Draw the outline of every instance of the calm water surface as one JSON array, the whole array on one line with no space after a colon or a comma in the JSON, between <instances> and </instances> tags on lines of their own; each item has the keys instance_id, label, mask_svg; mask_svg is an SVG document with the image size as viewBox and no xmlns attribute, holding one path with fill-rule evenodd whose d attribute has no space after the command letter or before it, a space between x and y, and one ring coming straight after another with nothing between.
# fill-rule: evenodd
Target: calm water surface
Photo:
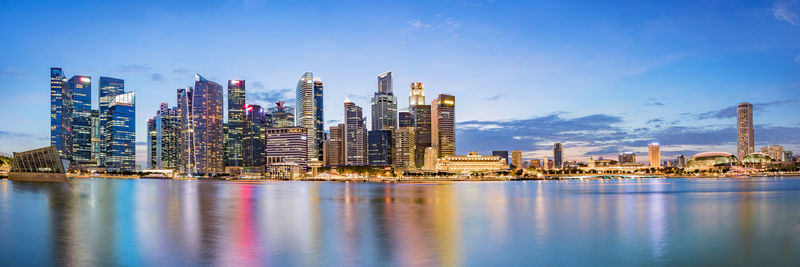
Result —
<instances>
[{"instance_id":1,"label":"calm water surface","mask_svg":"<svg viewBox=\"0 0 800 267\"><path fill-rule=\"evenodd\" d=\"M138 265L153 266L176 265L311 265L334 266L369 265L467 265L471 266L570 265L800 265L800 178L754 178L750 179L663 179L592 181L465 182L445 184L391 184L312 182L230 182L104 179L82 179L60 184L46 184L0 181L0 265Z\"/></svg>"}]
</instances>

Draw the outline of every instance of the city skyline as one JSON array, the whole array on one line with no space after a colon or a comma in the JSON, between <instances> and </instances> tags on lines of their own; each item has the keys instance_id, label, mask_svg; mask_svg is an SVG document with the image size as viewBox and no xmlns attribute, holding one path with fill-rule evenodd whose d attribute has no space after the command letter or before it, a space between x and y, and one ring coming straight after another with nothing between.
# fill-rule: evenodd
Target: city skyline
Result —
<instances>
[{"instance_id":1,"label":"city skyline","mask_svg":"<svg viewBox=\"0 0 800 267\"><path fill-rule=\"evenodd\" d=\"M399 110L408 106L408 84L423 82L429 100L440 94L451 94L460 98L456 119L457 155L474 150L487 155L493 150L522 150L524 159L552 157L552 145L558 141L564 145L565 160L602 156L611 157L626 150L645 156L649 142L660 142L662 159L673 159L676 155L718 150L736 153L735 107L738 102L753 102L754 146L782 145L787 150L800 151L800 141L796 134L800 127L797 110L800 63L792 56L800 54L797 48L785 44L797 43L799 26L776 15L775 2L758 5L725 6L739 13L715 11L709 15L719 19L741 19L741 23L757 23L780 33L761 37L757 29L745 30L742 37L725 37L721 28L718 37L684 51L671 46L623 52L602 44L614 40L579 31L572 37L551 36L545 32L514 28L503 34L476 28L502 29L504 24L480 24L468 18L467 14L489 9L487 16L494 16L510 4L497 2L475 7L456 4L451 14L421 14L416 18L392 13L385 22L397 29L392 38L408 38L404 46L392 47L413 59L421 59L442 51L442 44L451 44L461 52L485 46L490 49L500 48L476 40L487 35L509 41L509 33L535 33L536 38L522 40L524 44L537 44L536 40L551 40L529 50L535 54L552 46L575 39L598 37L601 44L595 47L607 58L586 55L588 49L572 47L558 53L545 53L531 64L552 67L552 79L536 76L542 68L520 63L504 52L491 57L463 53L452 65L426 65L390 57L379 63L369 62L352 51L363 46L325 52L319 61L288 60L269 52L266 58L248 50L221 53L241 63L234 68L188 59L200 49L227 47L220 43L177 51L175 46L166 49L176 56L167 61L146 56L141 59L105 56L130 46L120 45L89 51L68 42L60 43L59 53L37 48L39 44L25 41L37 37L36 29L44 25L23 21L21 27L30 31L15 31L9 37L20 42L0 44L5 51L2 62L13 65L1 66L0 84L5 95L0 143L1 154L30 149L47 145L47 94L44 76L49 67L62 67L67 77L83 75L97 81L101 75L125 80L127 89L136 91L137 163L146 159L146 120L153 117L161 102L174 106L174 90L191 84L193 72L198 72L217 82L235 79L248 81L248 101L270 109L275 101L287 101L289 107L296 107L292 100L297 75L310 70L324 78L326 92L324 129L342 122L344 116L341 104L346 95L360 107L367 108L376 89L374 76L392 69ZM657 31L673 30L679 36L695 36L701 32L687 29L676 9L666 9L666 16L675 15L674 21L632 19L635 25ZM171 30L144 33L124 27L121 31L148 40ZM630 33L634 38L627 45L646 45L656 42L643 33ZM133 9L132 14L145 14L145 24L160 21L157 11ZM587 19L608 22L611 30L623 28L614 20L595 15ZM523 86L506 86L508 75L523 77ZM343 57L350 57L360 65L349 64L343 68L332 63ZM491 63L492 69L468 67L470 61ZM266 59L283 67L260 68L257 61ZM722 52L710 52L708 47L721 46L727 41L733 41L737 46L723 46ZM747 39L767 38L770 47L756 49L759 43ZM4 9L10 13L34 3L21 3ZM92 108L97 107L97 82L92 88ZM441 2L427 6L434 12L445 12ZM65 29L76 28L89 22L66 22ZM720 79L722 74L747 73L742 77ZM576 65L577 56L583 54L589 63ZM563 79L568 74L574 74L581 84ZM246 15L253 15L267 6L244 11ZM9 14L1 19L7 23L18 15ZM429 39L431 44L415 44L414 40ZM101 58L90 62L78 59L88 56ZM687 12L699 12L700 6L691 6ZM88 10L104 10L89 4ZM566 26L571 29L584 24L577 23ZM314 45L306 45L306 49L322 49ZM152 9L159 10L168 6L155 5ZM522 59L538 58L526 53ZM509 51L526 51L512 46ZM41 55L33 56L39 50L47 51ZM258 21L271 26L271 20ZM325 29L320 23L308 22ZM21 43L34 44L22 48ZM211 33L223 33L212 28Z\"/></svg>"}]
</instances>

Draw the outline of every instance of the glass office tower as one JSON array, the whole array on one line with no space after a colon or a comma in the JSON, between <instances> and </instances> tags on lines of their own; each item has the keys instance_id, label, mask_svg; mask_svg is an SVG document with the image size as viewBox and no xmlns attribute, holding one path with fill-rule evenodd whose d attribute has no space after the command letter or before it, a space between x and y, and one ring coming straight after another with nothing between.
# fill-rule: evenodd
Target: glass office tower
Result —
<instances>
[{"instance_id":1,"label":"glass office tower","mask_svg":"<svg viewBox=\"0 0 800 267\"><path fill-rule=\"evenodd\" d=\"M72 127L69 131L71 135L72 150L71 155L71 162L84 163L92 160L91 135L91 77L76 75L69 79L67 83L68 90L71 92L72 99L71 103Z\"/></svg>"},{"instance_id":2,"label":"glass office tower","mask_svg":"<svg viewBox=\"0 0 800 267\"><path fill-rule=\"evenodd\" d=\"M228 80L228 123L227 140L226 153L228 156L226 166L243 166L243 152L242 141L245 124L244 120L245 112L245 80Z\"/></svg>"},{"instance_id":3,"label":"glass office tower","mask_svg":"<svg viewBox=\"0 0 800 267\"><path fill-rule=\"evenodd\" d=\"M195 86L192 92L192 122L193 148L195 164L193 173L208 174L222 172L224 171L223 153L223 131L222 127L223 119L223 91L222 86L215 82L209 81L198 74L195 74Z\"/></svg>"},{"instance_id":4,"label":"glass office tower","mask_svg":"<svg viewBox=\"0 0 800 267\"><path fill-rule=\"evenodd\" d=\"M110 140L107 144L105 168L110 171L135 171L136 166L135 161L135 92L129 92L116 95L113 100L109 103L106 130L106 140Z\"/></svg>"},{"instance_id":5,"label":"glass office tower","mask_svg":"<svg viewBox=\"0 0 800 267\"><path fill-rule=\"evenodd\" d=\"M314 77L313 72L307 72L299 79L296 89L296 99L297 103L295 119L297 120L296 125L308 129L308 160L316 159L322 160L322 151L321 147L324 133L323 88L323 84L319 77Z\"/></svg>"},{"instance_id":6,"label":"glass office tower","mask_svg":"<svg viewBox=\"0 0 800 267\"><path fill-rule=\"evenodd\" d=\"M71 151L71 145L68 141L69 135L65 133L70 126L71 114L64 115L69 109L69 99L65 98L65 88L66 78L61 68L51 68L50 85L50 123L50 144L56 146L59 154L64 158L68 158Z\"/></svg>"},{"instance_id":7,"label":"glass office tower","mask_svg":"<svg viewBox=\"0 0 800 267\"><path fill-rule=\"evenodd\" d=\"M110 77L101 76L99 79L99 103L100 135L105 137L105 130L108 120L108 109L115 96L124 93L124 80ZM99 161L102 166L105 161L104 157L105 153L101 153Z\"/></svg>"}]
</instances>

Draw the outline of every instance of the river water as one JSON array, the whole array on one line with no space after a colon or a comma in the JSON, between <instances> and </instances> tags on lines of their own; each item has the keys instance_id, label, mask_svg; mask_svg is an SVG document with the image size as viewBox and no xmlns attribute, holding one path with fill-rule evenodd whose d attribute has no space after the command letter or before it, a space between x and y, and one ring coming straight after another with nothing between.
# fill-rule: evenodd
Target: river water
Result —
<instances>
[{"instance_id":1,"label":"river water","mask_svg":"<svg viewBox=\"0 0 800 267\"><path fill-rule=\"evenodd\" d=\"M800 178L656 179L561 181L464 182L437 184L398 184L318 182L247 182L104 179L78 179L58 184L14 182L0 179L0 266L73 265L186 266L190 265L413 266L449 265L486 266L553 265L800 265Z\"/></svg>"}]
</instances>

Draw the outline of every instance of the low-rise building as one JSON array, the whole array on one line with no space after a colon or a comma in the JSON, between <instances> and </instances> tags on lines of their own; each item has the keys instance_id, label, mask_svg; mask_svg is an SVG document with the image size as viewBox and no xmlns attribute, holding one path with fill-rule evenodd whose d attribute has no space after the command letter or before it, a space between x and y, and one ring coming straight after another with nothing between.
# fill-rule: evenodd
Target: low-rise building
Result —
<instances>
[{"instance_id":1,"label":"low-rise building","mask_svg":"<svg viewBox=\"0 0 800 267\"><path fill-rule=\"evenodd\" d=\"M502 159L498 156L483 156L474 151L466 155L462 155L446 156L439 159L437 163L437 169L440 171L461 173L459 172L486 172L499 171L507 168Z\"/></svg>"}]
</instances>

